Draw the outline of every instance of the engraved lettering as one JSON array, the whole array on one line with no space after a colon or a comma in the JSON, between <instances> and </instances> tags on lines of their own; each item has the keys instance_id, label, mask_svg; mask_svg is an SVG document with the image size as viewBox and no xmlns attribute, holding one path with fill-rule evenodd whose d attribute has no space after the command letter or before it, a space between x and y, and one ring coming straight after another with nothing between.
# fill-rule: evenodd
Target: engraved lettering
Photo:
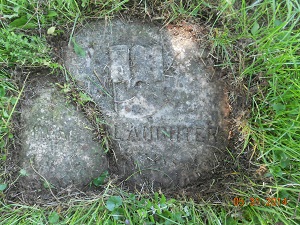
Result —
<instances>
[{"instance_id":1,"label":"engraved lettering","mask_svg":"<svg viewBox=\"0 0 300 225\"><path fill-rule=\"evenodd\" d=\"M157 135L157 140L166 140L170 139L170 135L168 127L164 126L159 126L157 127L156 128Z\"/></svg>"},{"instance_id":2,"label":"engraved lettering","mask_svg":"<svg viewBox=\"0 0 300 225\"><path fill-rule=\"evenodd\" d=\"M186 141L189 141L189 134L190 128L183 126L178 126L177 129L178 134L177 137L177 141L179 142L184 141L182 142Z\"/></svg>"},{"instance_id":3,"label":"engraved lettering","mask_svg":"<svg viewBox=\"0 0 300 225\"><path fill-rule=\"evenodd\" d=\"M133 87L135 86L137 82L143 82L148 83L158 81L162 81L163 79L163 68L162 47L157 45L156 45L152 47L145 47L138 45L136 45L132 47L131 52L132 68L133 76L133 81L131 86Z\"/></svg>"},{"instance_id":4,"label":"engraved lettering","mask_svg":"<svg viewBox=\"0 0 300 225\"><path fill-rule=\"evenodd\" d=\"M208 129L208 141L212 143L216 142L216 136L215 136L217 133L218 129L217 127L209 126Z\"/></svg>"},{"instance_id":5,"label":"engraved lettering","mask_svg":"<svg viewBox=\"0 0 300 225\"><path fill-rule=\"evenodd\" d=\"M195 138L196 142L205 142L206 137L204 136L204 132L203 128L201 128L197 127L196 129Z\"/></svg>"},{"instance_id":6,"label":"engraved lettering","mask_svg":"<svg viewBox=\"0 0 300 225\"><path fill-rule=\"evenodd\" d=\"M161 126L159 131L161 139L162 140L170 139L170 134L169 129L165 126L162 127Z\"/></svg>"},{"instance_id":7,"label":"engraved lettering","mask_svg":"<svg viewBox=\"0 0 300 225\"><path fill-rule=\"evenodd\" d=\"M146 141L152 141L153 136L152 132L153 134L152 130L152 126L143 126L142 135L143 135L143 139Z\"/></svg>"},{"instance_id":8,"label":"engraved lettering","mask_svg":"<svg viewBox=\"0 0 300 225\"><path fill-rule=\"evenodd\" d=\"M163 80L163 62L162 51L162 47L158 45L154 45L152 48L148 49L149 53L148 58L146 62L148 62L149 72L153 73L151 74L154 78L154 81L159 81Z\"/></svg>"},{"instance_id":9,"label":"engraved lettering","mask_svg":"<svg viewBox=\"0 0 300 225\"><path fill-rule=\"evenodd\" d=\"M213 141L216 141L216 127L209 127L207 130L202 127L175 126L163 126L143 125L135 126L132 124L119 124L114 126L113 131L113 135L114 139L122 141L132 141L130 142L142 141L153 142L160 141L165 142L163 141L180 142L204 142L213 143Z\"/></svg>"},{"instance_id":10,"label":"engraved lettering","mask_svg":"<svg viewBox=\"0 0 300 225\"><path fill-rule=\"evenodd\" d=\"M136 127L134 126L132 126L129 132L128 139L130 141L139 141L138 133Z\"/></svg>"},{"instance_id":11,"label":"engraved lettering","mask_svg":"<svg viewBox=\"0 0 300 225\"><path fill-rule=\"evenodd\" d=\"M117 136L119 136L119 132L118 131L119 129L116 124L114 127L114 139L117 140L122 140L122 138Z\"/></svg>"},{"instance_id":12,"label":"engraved lettering","mask_svg":"<svg viewBox=\"0 0 300 225\"><path fill-rule=\"evenodd\" d=\"M129 84L130 78L129 54L129 48L125 45L117 45L109 48L110 57L111 61L110 67L111 77L113 83L125 83L125 82Z\"/></svg>"},{"instance_id":13,"label":"engraved lettering","mask_svg":"<svg viewBox=\"0 0 300 225\"><path fill-rule=\"evenodd\" d=\"M177 131L178 131L177 127L171 126L169 130L170 136L170 140L173 141L177 141L177 137L178 135Z\"/></svg>"}]
</instances>

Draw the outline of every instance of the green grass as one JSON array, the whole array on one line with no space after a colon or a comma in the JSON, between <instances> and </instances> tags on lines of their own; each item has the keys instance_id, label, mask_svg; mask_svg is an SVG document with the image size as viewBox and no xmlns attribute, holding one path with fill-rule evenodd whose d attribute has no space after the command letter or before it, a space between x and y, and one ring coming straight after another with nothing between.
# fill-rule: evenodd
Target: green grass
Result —
<instances>
[{"instance_id":1,"label":"green grass","mask_svg":"<svg viewBox=\"0 0 300 225\"><path fill-rule=\"evenodd\" d=\"M0 133L0 147L2 151L1 154L2 152L0 159L3 161L7 160L6 159L6 147L8 143L8 139L13 137L9 129L10 126L9 121L11 117L13 110L17 100L14 96L18 93L16 85L15 86L13 82L7 74L5 70L2 69L0 72L0 100L1 112ZM3 173L0 174L3 175Z\"/></svg>"},{"instance_id":2,"label":"green grass","mask_svg":"<svg viewBox=\"0 0 300 225\"><path fill-rule=\"evenodd\" d=\"M221 221L227 220L229 225L233 221L230 217L224 210L220 210L218 216L210 205L202 204L196 204L192 201L188 201L180 202L174 199L167 199L162 195L155 195L152 199L146 198L137 199L137 195L129 195L125 193L127 195L106 196L100 199L75 202L70 202L71 207L58 206L50 208L41 208L16 205L3 206L2 212L6 213L5 219L2 224L12 224L16 223L23 224L44 224L48 223L69 224L155 224L155 222L162 224L183 224L187 223L194 224L221 224ZM117 205L112 202L117 199L123 205Z\"/></svg>"},{"instance_id":3,"label":"green grass","mask_svg":"<svg viewBox=\"0 0 300 225\"><path fill-rule=\"evenodd\" d=\"M0 112L1 116L0 125L0 202L0 224L44 224L48 223L69 224L132 224L191 224L299 224L300 172L300 74L299 70L300 62L300 3L296 0L277 1L273 0L255 1L252 5L242 1L206 1L189 0L185 1L92 1L87 0L77 1L73 0L61 1L12 0L8 1L0 0ZM203 23L210 26L209 40L212 47L211 51L218 60L218 66L227 70L233 85L244 86L252 103L240 128L244 142L238 153L234 156L237 163L244 153L251 151L251 156L248 160L253 172L253 176L239 174L236 180L239 184L231 190L240 201L245 200L245 205L235 207L231 199L222 199L218 202L210 202L196 203L192 200L167 199L161 194L146 195L142 194L130 194L108 185L102 196L88 200L73 200L50 207L38 207L14 204L5 202L5 190L10 184L9 177L6 173L5 164L9 147L13 142L12 117L21 94L23 85L16 85L16 75L13 71L18 67L28 70L38 67L49 67L53 69L64 69L53 58L52 47L46 41L54 35L66 34L70 42L73 27L80 26L85 19L100 18L109 18L118 13L131 14L159 20L166 24L189 18L200 18ZM288 204L279 206L250 205L250 198L257 198L260 203L265 203L269 197L288 199ZM47 34L48 28L55 27L54 34ZM264 170L260 176L254 171L260 167Z\"/></svg>"}]
</instances>

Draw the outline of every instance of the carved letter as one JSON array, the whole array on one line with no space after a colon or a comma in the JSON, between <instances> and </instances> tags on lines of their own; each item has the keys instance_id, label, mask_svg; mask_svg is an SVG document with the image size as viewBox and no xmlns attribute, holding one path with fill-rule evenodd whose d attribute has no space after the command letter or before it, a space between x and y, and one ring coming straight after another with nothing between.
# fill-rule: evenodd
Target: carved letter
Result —
<instances>
[{"instance_id":1,"label":"carved letter","mask_svg":"<svg viewBox=\"0 0 300 225\"><path fill-rule=\"evenodd\" d=\"M173 141L177 141L178 139L178 129L175 128L177 127L170 126L169 132L170 134L170 140Z\"/></svg>"},{"instance_id":2,"label":"carved letter","mask_svg":"<svg viewBox=\"0 0 300 225\"><path fill-rule=\"evenodd\" d=\"M126 82L129 86L130 76L129 56L129 50L127 46L125 45L117 45L109 48L110 52L110 58L111 62L110 66L111 78L114 84L115 83L124 83Z\"/></svg>"},{"instance_id":3,"label":"carved letter","mask_svg":"<svg viewBox=\"0 0 300 225\"><path fill-rule=\"evenodd\" d=\"M188 127L182 127L178 126L177 129L178 132L177 139L178 142L183 141L189 141L189 134L190 128Z\"/></svg>"},{"instance_id":4,"label":"carved letter","mask_svg":"<svg viewBox=\"0 0 300 225\"><path fill-rule=\"evenodd\" d=\"M148 126L143 126L143 130L142 131L143 135L143 139L146 141L152 141L152 126L146 127Z\"/></svg>"},{"instance_id":5,"label":"carved letter","mask_svg":"<svg viewBox=\"0 0 300 225\"><path fill-rule=\"evenodd\" d=\"M209 126L208 129L208 141L211 143L215 143L216 141L216 136L218 129L218 127Z\"/></svg>"},{"instance_id":6,"label":"carved letter","mask_svg":"<svg viewBox=\"0 0 300 225\"><path fill-rule=\"evenodd\" d=\"M206 137L204 136L206 136L204 132L206 132L202 129L204 128L196 128L195 138L196 142L205 142Z\"/></svg>"},{"instance_id":7,"label":"carved letter","mask_svg":"<svg viewBox=\"0 0 300 225\"><path fill-rule=\"evenodd\" d=\"M116 124L114 126L114 139L119 140L121 140L121 137L118 137L118 128Z\"/></svg>"},{"instance_id":8,"label":"carved letter","mask_svg":"<svg viewBox=\"0 0 300 225\"><path fill-rule=\"evenodd\" d=\"M131 127L128 137L129 142L130 141L134 141L132 142L136 141L139 141L138 133L136 129L136 127L132 126L132 129Z\"/></svg>"},{"instance_id":9,"label":"carved letter","mask_svg":"<svg viewBox=\"0 0 300 225\"><path fill-rule=\"evenodd\" d=\"M139 45L137 45L132 48L131 53L132 66L133 76L133 80L131 86L135 86L136 83L140 81L146 83L154 82L163 80L163 66L162 47L157 45L150 47L147 48Z\"/></svg>"}]
</instances>

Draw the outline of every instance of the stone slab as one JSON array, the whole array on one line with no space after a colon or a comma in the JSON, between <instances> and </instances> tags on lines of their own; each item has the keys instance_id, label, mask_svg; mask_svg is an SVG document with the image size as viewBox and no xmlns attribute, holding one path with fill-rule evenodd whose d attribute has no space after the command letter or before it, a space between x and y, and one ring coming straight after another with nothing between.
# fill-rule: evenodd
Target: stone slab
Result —
<instances>
[{"instance_id":1,"label":"stone slab","mask_svg":"<svg viewBox=\"0 0 300 225\"><path fill-rule=\"evenodd\" d=\"M35 93L34 97L28 99L23 102L21 112L21 120L23 127L21 134L23 152L21 156L21 168L25 169L29 175L27 179L32 180L40 180L44 182L43 177L49 182L56 187L62 187L73 186L80 188L88 184L92 179L97 177L105 170L107 170L107 161L103 151L99 143L93 140L93 136L92 127L82 113L77 110L74 106L67 102L63 95L55 88L46 84L46 86L40 86L32 87L31 92ZM37 170L37 174L33 169Z\"/></svg>"},{"instance_id":2,"label":"stone slab","mask_svg":"<svg viewBox=\"0 0 300 225\"><path fill-rule=\"evenodd\" d=\"M107 128L111 136L120 176L126 178L139 185L150 184L162 187L184 186L206 177L218 163L216 159L216 154L220 155L226 146L226 124L224 119L226 115L224 108L226 97L221 83L215 80L202 62L201 57L202 50L191 33L173 27L168 29L157 26L135 22L124 22L120 20L114 20L109 23L102 21L91 23L75 35L76 41L86 52L86 57L77 56L72 49L66 49L65 64L70 72L78 82L94 99L101 109L107 123Z\"/></svg>"}]
</instances>

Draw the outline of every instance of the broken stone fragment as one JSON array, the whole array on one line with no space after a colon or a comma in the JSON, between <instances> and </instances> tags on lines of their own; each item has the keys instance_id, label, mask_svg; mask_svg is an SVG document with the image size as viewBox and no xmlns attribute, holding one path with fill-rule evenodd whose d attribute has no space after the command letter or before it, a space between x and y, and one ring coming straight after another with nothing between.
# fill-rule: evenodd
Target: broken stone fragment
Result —
<instances>
[{"instance_id":1,"label":"broken stone fragment","mask_svg":"<svg viewBox=\"0 0 300 225\"><path fill-rule=\"evenodd\" d=\"M42 86L32 87L36 94L33 98L28 98L23 102L21 110L21 120L23 128L21 134L22 145L21 164L20 166L27 171L28 175L26 180L30 182L45 182L45 178L52 186L59 187L75 186L74 187L81 188L90 183L92 179L97 177L107 169L107 161L102 148L99 143L93 140L93 135L92 128L88 120L84 117L83 113L78 111L74 106L66 102L63 95L53 87L47 86Z\"/></svg>"}]
</instances>

